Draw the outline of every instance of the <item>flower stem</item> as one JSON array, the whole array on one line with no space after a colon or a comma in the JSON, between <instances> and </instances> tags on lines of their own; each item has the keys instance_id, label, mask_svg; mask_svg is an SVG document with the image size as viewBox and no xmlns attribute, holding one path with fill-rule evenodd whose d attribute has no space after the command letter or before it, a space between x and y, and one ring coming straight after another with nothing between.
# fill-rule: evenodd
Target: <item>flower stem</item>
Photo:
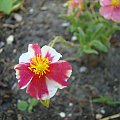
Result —
<instances>
[{"instance_id":1,"label":"flower stem","mask_svg":"<svg viewBox=\"0 0 120 120\"><path fill-rule=\"evenodd\" d=\"M60 36L56 36L58 37L54 37L56 38L52 40L49 44L50 47L53 47L56 43L60 42L64 44L68 45L72 47L77 46L75 47L79 47L79 45L73 43L65 40L61 37Z\"/></svg>"}]
</instances>

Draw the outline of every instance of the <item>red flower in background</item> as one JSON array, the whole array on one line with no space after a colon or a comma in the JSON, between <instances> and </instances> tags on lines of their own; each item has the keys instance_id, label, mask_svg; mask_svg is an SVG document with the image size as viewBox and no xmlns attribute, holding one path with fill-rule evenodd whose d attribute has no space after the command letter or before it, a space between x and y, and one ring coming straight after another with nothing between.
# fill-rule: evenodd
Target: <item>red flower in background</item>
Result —
<instances>
[{"instance_id":1,"label":"red flower in background","mask_svg":"<svg viewBox=\"0 0 120 120\"><path fill-rule=\"evenodd\" d=\"M19 64L15 66L16 73L16 77L18 80L18 84L21 89L23 89L27 87L26 92L31 96L37 99L39 99L44 100L49 99L54 96L58 88L62 89L68 85L68 83L67 81L71 74L72 70L72 69L71 65L67 62L63 60L59 60L62 55L56 51L56 50L51 47L47 46L46 45L41 48L40 47L38 44L29 44L28 48L28 52L21 55L19 59Z\"/></svg>"}]
</instances>

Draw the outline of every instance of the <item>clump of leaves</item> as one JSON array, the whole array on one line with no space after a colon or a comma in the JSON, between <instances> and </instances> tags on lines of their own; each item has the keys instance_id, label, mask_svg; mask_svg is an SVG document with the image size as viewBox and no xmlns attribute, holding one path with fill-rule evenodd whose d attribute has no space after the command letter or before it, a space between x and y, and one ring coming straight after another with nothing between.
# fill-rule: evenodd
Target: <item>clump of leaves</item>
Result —
<instances>
[{"instance_id":1,"label":"clump of leaves","mask_svg":"<svg viewBox=\"0 0 120 120\"><path fill-rule=\"evenodd\" d=\"M0 12L1 12L8 15L15 10L19 9L23 4L23 1L19 0L0 0Z\"/></svg>"},{"instance_id":2,"label":"clump of leaves","mask_svg":"<svg viewBox=\"0 0 120 120\"><path fill-rule=\"evenodd\" d=\"M33 108L39 103L39 101L33 98L29 98L28 101L20 100L19 100L17 104L17 108L21 111L26 111L27 109L28 112L32 112Z\"/></svg>"},{"instance_id":3,"label":"clump of leaves","mask_svg":"<svg viewBox=\"0 0 120 120\"><path fill-rule=\"evenodd\" d=\"M18 101L17 106L18 110L22 111L26 111L27 109L28 112L32 112L33 108L41 102L41 104L42 104L46 107L48 108L50 103L50 99L44 100L37 100L33 98L29 98L27 101L21 100Z\"/></svg>"},{"instance_id":4,"label":"clump of leaves","mask_svg":"<svg viewBox=\"0 0 120 120\"><path fill-rule=\"evenodd\" d=\"M87 54L98 54L100 52L108 52L108 51L110 47L110 40L111 36L116 32L114 31L120 30L120 28L117 24L110 21L106 20L97 12L93 9L92 8L92 12L89 8L85 8L85 11L84 11L80 14L81 15L76 17L76 11L73 11L70 16L65 16L65 17L70 23L70 27L69 25L68 29L73 35L77 37L78 43L79 41L78 55Z\"/></svg>"}]
</instances>

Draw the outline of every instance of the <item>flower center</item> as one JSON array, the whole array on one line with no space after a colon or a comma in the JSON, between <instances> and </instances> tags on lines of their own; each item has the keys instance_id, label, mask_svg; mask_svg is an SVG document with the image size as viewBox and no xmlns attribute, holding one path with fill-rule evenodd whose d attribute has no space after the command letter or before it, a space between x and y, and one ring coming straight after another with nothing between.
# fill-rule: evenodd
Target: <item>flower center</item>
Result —
<instances>
[{"instance_id":1,"label":"flower center","mask_svg":"<svg viewBox=\"0 0 120 120\"><path fill-rule=\"evenodd\" d=\"M50 63L48 59L49 58L41 58L41 56L42 55L38 54L36 56L32 58L32 63L31 61L29 69L36 74L40 75L38 76L40 77L45 74L47 74L45 73L49 71L49 63Z\"/></svg>"},{"instance_id":2,"label":"flower center","mask_svg":"<svg viewBox=\"0 0 120 120\"><path fill-rule=\"evenodd\" d=\"M114 7L118 7L120 4L120 0L112 0L111 3Z\"/></svg>"}]
</instances>

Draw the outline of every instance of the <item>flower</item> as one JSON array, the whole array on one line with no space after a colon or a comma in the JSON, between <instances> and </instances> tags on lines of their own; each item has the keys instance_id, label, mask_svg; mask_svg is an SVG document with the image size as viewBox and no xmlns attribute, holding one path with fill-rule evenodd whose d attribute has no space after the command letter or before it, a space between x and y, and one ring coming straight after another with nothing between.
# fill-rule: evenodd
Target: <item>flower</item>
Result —
<instances>
[{"instance_id":1,"label":"flower","mask_svg":"<svg viewBox=\"0 0 120 120\"><path fill-rule=\"evenodd\" d=\"M68 2L67 2L69 7L68 8L68 15L76 8L77 8L81 11L84 9L83 0L68 0Z\"/></svg>"},{"instance_id":2,"label":"flower","mask_svg":"<svg viewBox=\"0 0 120 120\"><path fill-rule=\"evenodd\" d=\"M102 7L100 9L100 14L105 18L110 20L110 19L114 21L120 21L120 0L100 0L100 3Z\"/></svg>"},{"instance_id":3,"label":"flower","mask_svg":"<svg viewBox=\"0 0 120 120\"><path fill-rule=\"evenodd\" d=\"M29 44L28 48L28 52L22 54L19 59L19 64L15 66L16 73L16 77L18 80L18 84L21 89L23 89L27 87L26 92L31 96L37 99L44 100L49 99L54 96L58 88L62 89L68 85L68 83L67 81L71 74L72 70L71 66L68 62L63 60L59 60L62 55L56 51L56 50L51 47L47 46L46 45L41 48L40 47L38 44Z\"/></svg>"}]
</instances>

